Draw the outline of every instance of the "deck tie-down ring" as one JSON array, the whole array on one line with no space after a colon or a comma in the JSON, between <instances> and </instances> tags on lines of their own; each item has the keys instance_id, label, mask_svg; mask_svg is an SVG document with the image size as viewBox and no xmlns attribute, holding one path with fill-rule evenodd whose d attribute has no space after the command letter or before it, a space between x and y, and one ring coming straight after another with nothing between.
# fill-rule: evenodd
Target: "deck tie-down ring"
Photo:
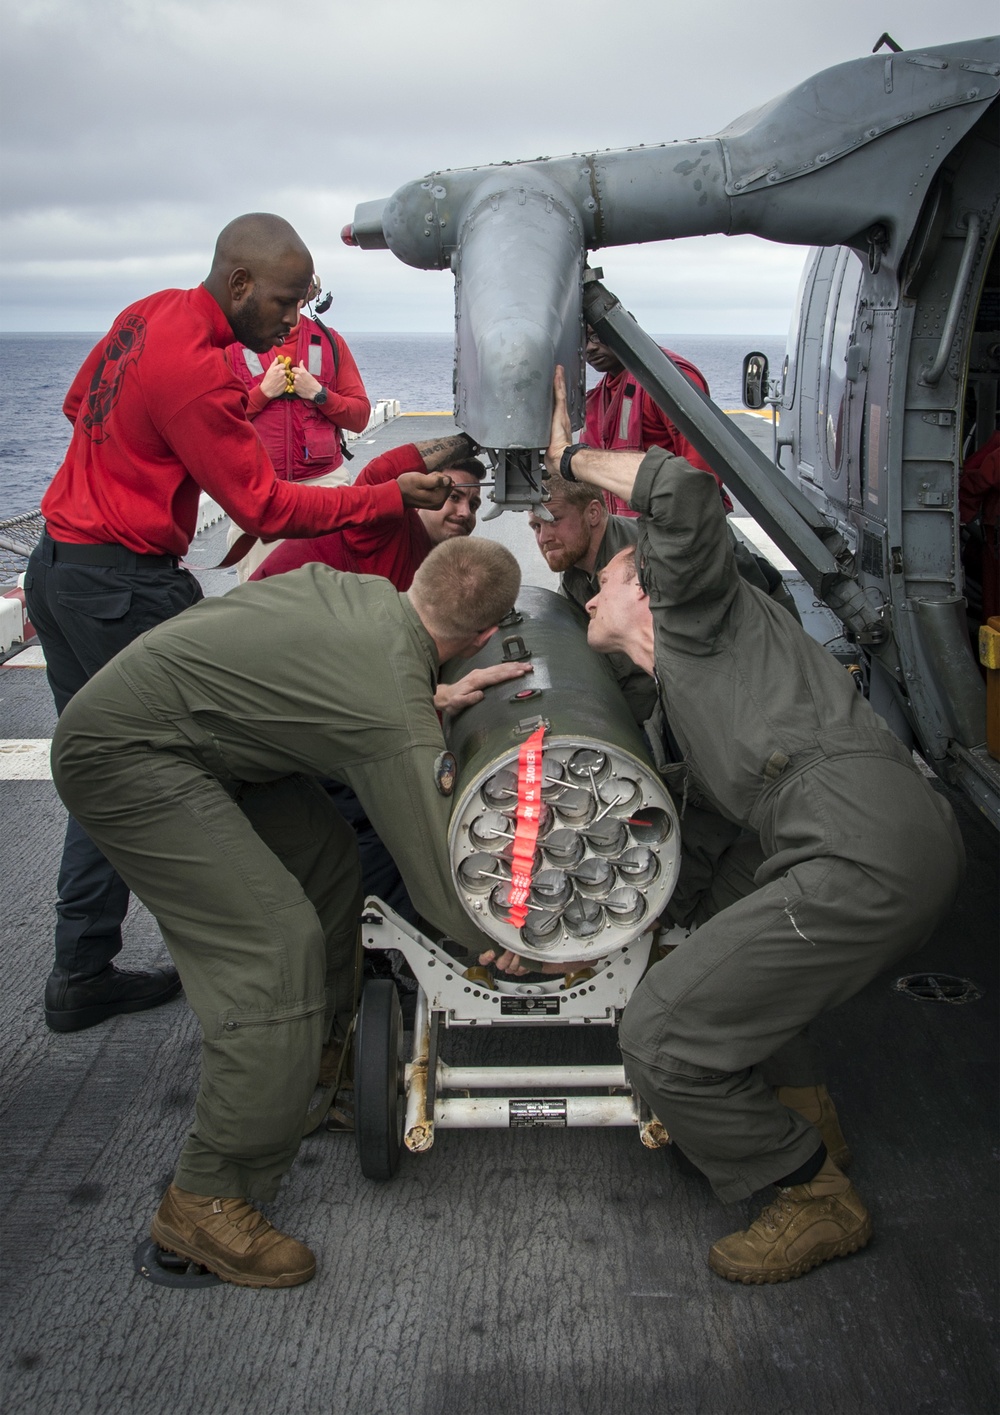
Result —
<instances>
[{"instance_id":1,"label":"deck tie-down ring","mask_svg":"<svg viewBox=\"0 0 1000 1415\"><path fill-rule=\"evenodd\" d=\"M134 1270L138 1275L155 1284L168 1287L189 1289L210 1287L222 1283L223 1279L192 1261L164 1250L150 1237L140 1242L135 1251L133 1261Z\"/></svg>"},{"instance_id":2,"label":"deck tie-down ring","mask_svg":"<svg viewBox=\"0 0 1000 1415\"><path fill-rule=\"evenodd\" d=\"M918 973L899 977L893 985L893 990L914 1000L959 1005L979 1000L983 994L982 989L969 979L941 973Z\"/></svg>"}]
</instances>

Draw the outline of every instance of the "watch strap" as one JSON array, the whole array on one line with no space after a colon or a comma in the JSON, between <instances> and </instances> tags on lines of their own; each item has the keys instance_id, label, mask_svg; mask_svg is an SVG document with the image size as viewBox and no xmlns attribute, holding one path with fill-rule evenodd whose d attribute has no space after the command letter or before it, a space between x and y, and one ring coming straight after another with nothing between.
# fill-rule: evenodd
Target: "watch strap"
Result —
<instances>
[{"instance_id":1,"label":"watch strap","mask_svg":"<svg viewBox=\"0 0 1000 1415\"><path fill-rule=\"evenodd\" d=\"M559 464L559 474L565 480L575 482L577 479L572 469L572 460L579 451L587 449L587 443L569 444L562 452Z\"/></svg>"}]
</instances>

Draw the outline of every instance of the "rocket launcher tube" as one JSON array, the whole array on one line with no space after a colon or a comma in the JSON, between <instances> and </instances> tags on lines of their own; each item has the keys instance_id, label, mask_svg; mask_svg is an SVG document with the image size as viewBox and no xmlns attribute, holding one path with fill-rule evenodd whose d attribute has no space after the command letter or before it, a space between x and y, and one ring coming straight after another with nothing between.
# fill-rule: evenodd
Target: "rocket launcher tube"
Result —
<instances>
[{"instance_id":1,"label":"rocket launcher tube","mask_svg":"<svg viewBox=\"0 0 1000 1415\"><path fill-rule=\"evenodd\" d=\"M645 741L603 656L590 649L575 606L552 591L523 585L516 605L517 637L532 655L531 697L514 683L488 687L482 700L447 723L447 740L458 767L449 832L449 855L457 897L473 922L500 947L538 960L566 962L602 958L633 942L663 912L673 891L680 865L680 826L673 802L650 759ZM471 663L479 667L502 661L506 630L503 626ZM467 660L444 665L442 679L452 681L470 668Z\"/></svg>"}]
</instances>

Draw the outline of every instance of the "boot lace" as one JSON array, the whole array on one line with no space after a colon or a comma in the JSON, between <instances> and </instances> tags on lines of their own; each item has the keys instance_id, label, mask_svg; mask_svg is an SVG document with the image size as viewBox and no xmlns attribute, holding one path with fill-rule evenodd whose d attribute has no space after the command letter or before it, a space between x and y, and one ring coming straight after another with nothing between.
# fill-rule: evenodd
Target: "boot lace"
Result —
<instances>
[{"instance_id":1,"label":"boot lace","mask_svg":"<svg viewBox=\"0 0 1000 1415\"><path fill-rule=\"evenodd\" d=\"M788 1217L794 1212L795 1206L787 1192L779 1189L776 1198L769 1203L761 1212L750 1228L765 1237L772 1237L780 1231Z\"/></svg>"},{"instance_id":2,"label":"boot lace","mask_svg":"<svg viewBox=\"0 0 1000 1415\"><path fill-rule=\"evenodd\" d=\"M268 1220L246 1200L237 1198L231 1199L216 1199L213 1204L213 1212L218 1215L223 1215L232 1228L251 1239L262 1235L272 1227Z\"/></svg>"}]
</instances>

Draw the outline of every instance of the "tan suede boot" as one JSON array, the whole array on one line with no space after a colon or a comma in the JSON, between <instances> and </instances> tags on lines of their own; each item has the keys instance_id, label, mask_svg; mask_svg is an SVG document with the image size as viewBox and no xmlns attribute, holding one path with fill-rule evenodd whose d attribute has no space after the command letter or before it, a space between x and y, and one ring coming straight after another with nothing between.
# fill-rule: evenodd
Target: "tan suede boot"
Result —
<instances>
[{"instance_id":1,"label":"tan suede boot","mask_svg":"<svg viewBox=\"0 0 1000 1415\"><path fill-rule=\"evenodd\" d=\"M818 1174L808 1183L778 1190L777 1198L764 1209L748 1230L732 1234L712 1245L707 1261L712 1270L726 1279L751 1284L777 1283L799 1277L824 1261L855 1252L869 1242L872 1232L871 1218L857 1192L828 1156Z\"/></svg>"},{"instance_id":2,"label":"tan suede boot","mask_svg":"<svg viewBox=\"0 0 1000 1415\"><path fill-rule=\"evenodd\" d=\"M325 1043L322 1049L319 1069L316 1085L324 1089L333 1085L336 1080L349 1078L351 1058L348 1056L346 1063L342 1066L342 1060L344 1045L343 1041L331 1039Z\"/></svg>"},{"instance_id":3,"label":"tan suede boot","mask_svg":"<svg viewBox=\"0 0 1000 1415\"><path fill-rule=\"evenodd\" d=\"M787 1108L795 1110L814 1125L820 1132L829 1156L840 1169L846 1169L852 1160L852 1154L841 1129L836 1109L825 1085L803 1087L783 1086L776 1088L776 1098Z\"/></svg>"},{"instance_id":4,"label":"tan suede boot","mask_svg":"<svg viewBox=\"0 0 1000 1415\"><path fill-rule=\"evenodd\" d=\"M201 1265L228 1282L249 1287L290 1287L308 1281L315 1273L315 1257L305 1245L275 1229L263 1215L242 1198L214 1198L187 1191L171 1184L152 1222L151 1236L160 1247Z\"/></svg>"}]
</instances>

